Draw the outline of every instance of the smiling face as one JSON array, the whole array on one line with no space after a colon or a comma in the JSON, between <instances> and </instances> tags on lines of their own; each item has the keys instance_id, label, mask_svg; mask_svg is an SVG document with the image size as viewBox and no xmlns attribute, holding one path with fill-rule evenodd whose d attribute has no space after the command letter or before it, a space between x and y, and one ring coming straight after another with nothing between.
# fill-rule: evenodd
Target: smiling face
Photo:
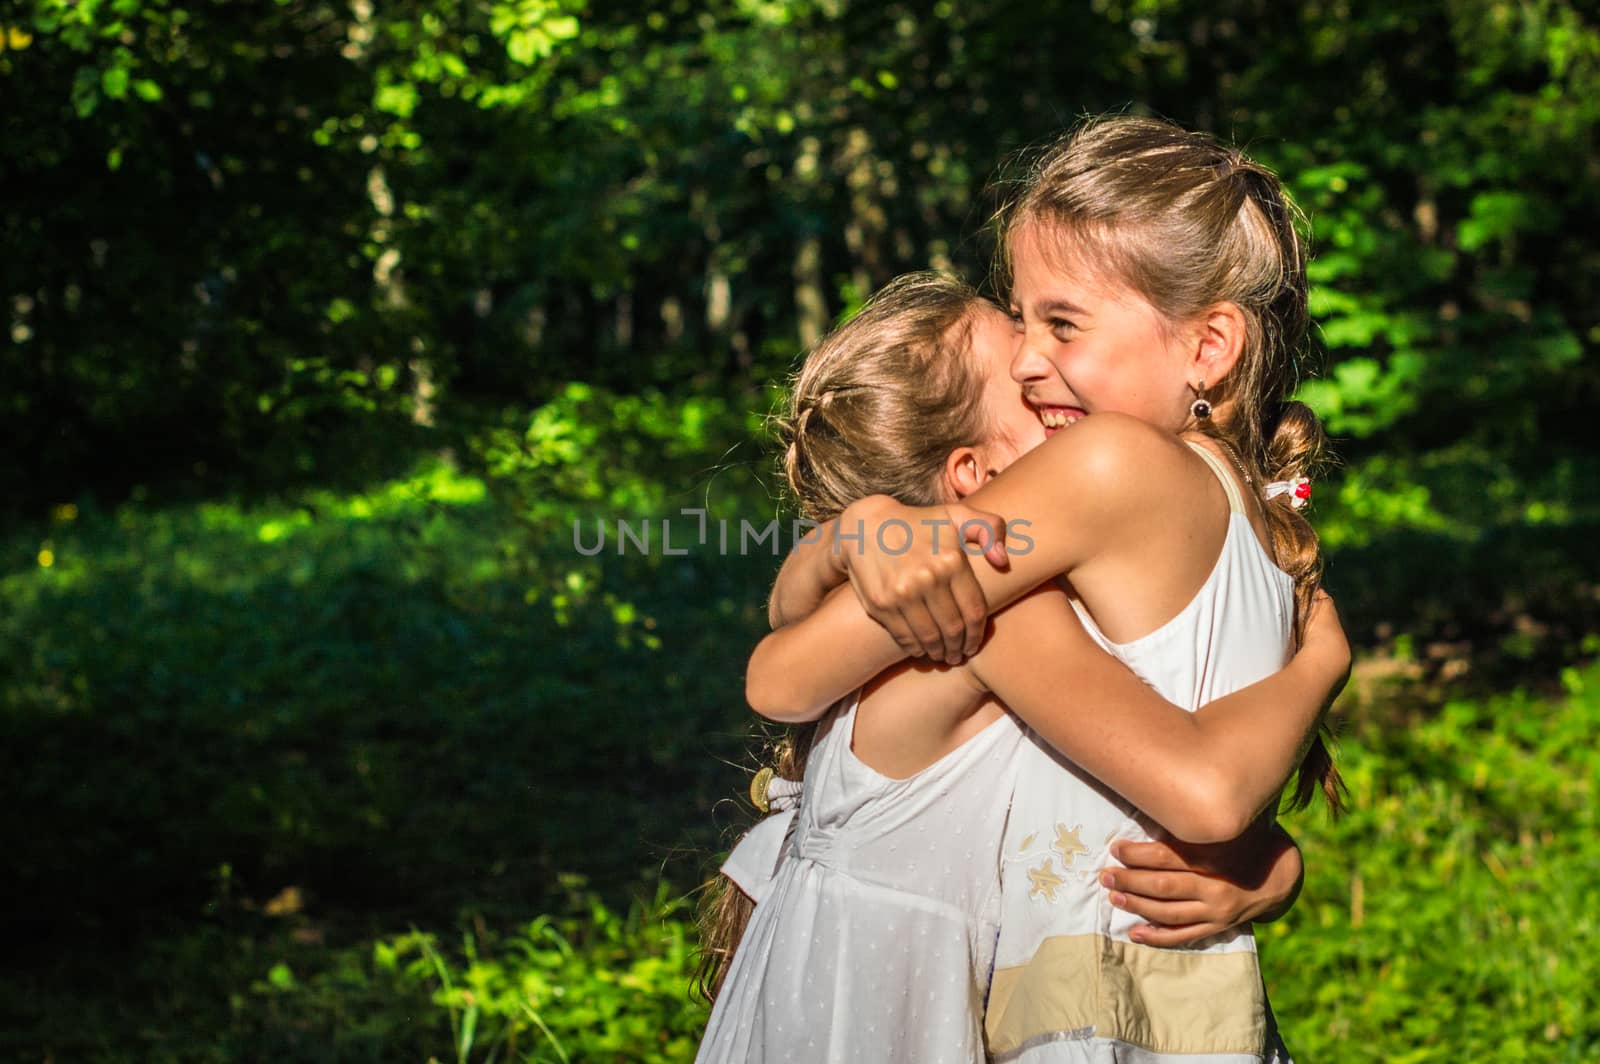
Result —
<instances>
[{"instance_id":1,"label":"smiling face","mask_svg":"<svg viewBox=\"0 0 1600 1064\"><path fill-rule=\"evenodd\" d=\"M971 330L971 354L984 379L982 402L989 433L982 445L989 469L996 473L1044 440L1046 434L1037 412L1026 400L1010 372L1017 336L1012 319L997 307L985 305L978 313Z\"/></svg>"},{"instance_id":2,"label":"smiling face","mask_svg":"<svg viewBox=\"0 0 1600 1064\"><path fill-rule=\"evenodd\" d=\"M955 501L975 491L1025 453L1043 442L1046 434L1035 409L1027 403L1009 371L1016 335L1010 316L988 301L975 300L967 317L959 326L965 335L958 356L962 361L963 396L956 400L973 414L973 431L956 438L964 440L946 453L933 494L944 501Z\"/></svg>"},{"instance_id":3,"label":"smiling face","mask_svg":"<svg viewBox=\"0 0 1600 1064\"><path fill-rule=\"evenodd\" d=\"M1184 331L1170 327L1144 298L1092 261L1091 253L1075 253L1059 232L1028 224L1012 234L1011 254L1015 352L1009 371L1050 435L1086 415L1108 411L1126 414L1175 432L1182 430L1193 395L1190 389L1192 358Z\"/></svg>"}]
</instances>

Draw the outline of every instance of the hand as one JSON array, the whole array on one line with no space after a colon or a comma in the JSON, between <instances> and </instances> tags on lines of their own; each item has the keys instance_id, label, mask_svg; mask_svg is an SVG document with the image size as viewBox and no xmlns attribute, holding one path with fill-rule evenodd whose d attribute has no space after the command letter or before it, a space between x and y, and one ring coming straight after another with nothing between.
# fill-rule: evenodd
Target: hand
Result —
<instances>
[{"instance_id":1,"label":"hand","mask_svg":"<svg viewBox=\"0 0 1600 1064\"><path fill-rule=\"evenodd\" d=\"M1290 837L1274 824L1269 832L1256 828L1230 843L1198 846L1169 841L1113 843L1112 855L1129 867L1103 869L1101 883L1111 890L1111 904L1151 921L1131 929L1130 938L1137 943L1166 947L1187 945L1250 921L1276 919L1289 909L1298 894L1304 870L1300 852Z\"/></svg>"},{"instance_id":2,"label":"hand","mask_svg":"<svg viewBox=\"0 0 1600 1064\"><path fill-rule=\"evenodd\" d=\"M1315 594L1302 636L1300 653L1313 655L1317 660L1326 663L1335 679L1328 700L1330 705L1348 681L1352 662L1352 652L1348 639L1340 621L1334 601L1326 591L1319 589Z\"/></svg>"},{"instance_id":3,"label":"hand","mask_svg":"<svg viewBox=\"0 0 1600 1064\"><path fill-rule=\"evenodd\" d=\"M848 507L840 517L837 546L839 558L865 611L890 632L906 654L952 665L978 651L987 625L987 604L971 566L966 543L981 545L983 555L998 568L1006 567L1005 521L999 515L958 504L930 507L909 507L887 496L871 496Z\"/></svg>"}]
</instances>

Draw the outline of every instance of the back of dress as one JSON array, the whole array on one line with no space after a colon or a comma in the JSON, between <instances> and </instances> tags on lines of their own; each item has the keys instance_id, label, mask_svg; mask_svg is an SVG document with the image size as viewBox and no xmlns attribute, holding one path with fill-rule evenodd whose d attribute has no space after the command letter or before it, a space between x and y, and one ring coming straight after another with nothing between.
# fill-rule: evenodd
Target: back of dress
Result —
<instances>
[{"instance_id":1,"label":"back of dress","mask_svg":"<svg viewBox=\"0 0 1600 1064\"><path fill-rule=\"evenodd\" d=\"M1003 854L1003 916L987 1023L990 1049L995 1061L1154 1062L1183 1060L1191 1064L1233 1064L1281 1057L1258 968L1253 935L1243 927L1187 948L1167 949L1133 943L1127 933L1143 919L1113 907L1097 879L1114 839L1148 840L1161 830L1133 807L1036 738L1020 754L1017 786ZM1077 602L1073 603L1091 636L1165 697L1190 711L1280 670L1289 657L1295 609L1293 579L1277 567L1255 535L1237 484L1215 454L1191 444L1222 482L1230 502L1229 527L1217 563L1200 591L1179 614L1154 632L1128 644L1111 643Z\"/></svg>"},{"instance_id":2,"label":"back of dress","mask_svg":"<svg viewBox=\"0 0 1600 1064\"><path fill-rule=\"evenodd\" d=\"M1007 713L941 759L907 779L892 779L863 764L850 748L859 699L851 699L827 717L809 757L800 804L771 881L753 891L758 901L720 992L696 1062L860 1062L864 1064L976 1064L984 1060L982 1017L999 917L999 851L1023 730Z\"/></svg>"}]
</instances>

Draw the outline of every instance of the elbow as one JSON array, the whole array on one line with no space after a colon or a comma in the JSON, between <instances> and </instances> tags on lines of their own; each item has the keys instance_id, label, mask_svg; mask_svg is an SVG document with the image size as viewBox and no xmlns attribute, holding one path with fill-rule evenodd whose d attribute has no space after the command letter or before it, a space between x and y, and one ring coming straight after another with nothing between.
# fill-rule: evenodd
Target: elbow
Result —
<instances>
[{"instance_id":1,"label":"elbow","mask_svg":"<svg viewBox=\"0 0 1600 1064\"><path fill-rule=\"evenodd\" d=\"M1185 779L1178 814L1161 824L1173 835L1184 842L1199 844L1227 843L1245 833L1252 825L1258 812L1254 805L1225 774L1208 769L1194 773Z\"/></svg>"},{"instance_id":2,"label":"elbow","mask_svg":"<svg viewBox=\"0 0 1600 1064\"><path fill-rule=\"evenodd\" d=\"M745 688L746 701L753 712L762 717L778 722L786 722L791 719L793 707L784 701L780 692L771 685L764 682L753 667L747 674Z\"/></svg>"},{"instance_id":3,"label":"elbow","mask_svg":"<svg viewBox=\"0 0 1600 1064\"><path fill-rule=\"evenodd\" d=\"M809 706L805 706L792 679L785 683L784 671L777 663L768 661L768 655L763 653L764 644L757 647L748 664L745 683L745 695L747 703L756 714L778 723L797 723L812 719L816 716Z\"/></svg>"}]
</instances>

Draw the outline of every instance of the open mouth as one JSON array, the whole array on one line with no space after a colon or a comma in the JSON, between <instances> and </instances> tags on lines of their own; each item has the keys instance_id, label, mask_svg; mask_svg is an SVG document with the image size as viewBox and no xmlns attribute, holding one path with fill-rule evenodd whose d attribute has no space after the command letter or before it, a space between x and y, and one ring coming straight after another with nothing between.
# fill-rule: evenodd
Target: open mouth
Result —
<instances>
[{"instance_id":1,"label":"open mouth","mask_svg":"<svg viewBox=\"0 0 1600 1064\"><path fill-rule=\"evenodd\" d=\"M1057 406L1037 406L1036 410L1048 436L1074 424L1082 418L1087 416L1087 412L1081 408Z\"/></svg>"}]
</instances>

